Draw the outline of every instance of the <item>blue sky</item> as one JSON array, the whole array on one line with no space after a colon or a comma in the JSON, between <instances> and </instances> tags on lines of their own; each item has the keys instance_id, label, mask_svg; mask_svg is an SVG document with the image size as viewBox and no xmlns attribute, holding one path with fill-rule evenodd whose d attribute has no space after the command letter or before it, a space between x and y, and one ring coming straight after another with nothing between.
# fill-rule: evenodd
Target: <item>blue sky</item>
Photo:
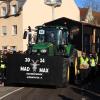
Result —
<instances>
[{"instance_id":1,"label":"blue sky","mask_svg":"<svg viewBox=\"0 0 100 100\"><path fill-rule=\"evenodd\" d=\"M91 2L91 0L75 0L79 7L80 5L82 8L82 4L85 2L86 3L87 2ZM97 3L100 5L100 0L92 0L92 2Z\"/></svg>"},{"instance_id":2,"label":"blue sky","mask_svg":"<svg viewBox=\"0 0 100 100\"><path fill-rule=\"evenodd\" d=\"M82 7L82 0L75 0L78 5L78 6Z\"/></svg>"},{"instance_id":3,"label":"blue sky","mask_svg":"<svg viewBox=\"0 0 100 100\"><path fill-rule=\"evenodd\" d=\"M93 6L92 4L92 7L93 9L100 12L100 0L75 0L77 5L80 7L86 6L84 5L85 3L87 7L89 3L90 2L92 1Z\"/></svg>"}]
</instances>

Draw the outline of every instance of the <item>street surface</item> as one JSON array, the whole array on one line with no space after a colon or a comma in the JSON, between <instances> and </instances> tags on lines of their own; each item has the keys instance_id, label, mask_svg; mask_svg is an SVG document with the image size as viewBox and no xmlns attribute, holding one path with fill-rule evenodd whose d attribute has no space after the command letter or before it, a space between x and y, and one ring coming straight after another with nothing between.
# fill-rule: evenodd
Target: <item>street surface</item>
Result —
<instances>
[{"instance_id":1,"label":"street surface","mask_svg":"<svg viewBox=\"0 0 100 100\"><path fill-rule=\"evenodd\" d=\"M88 86L86 82L86 84L82 86L80 85L75 85L67 84L67 86L63 88L45 87L34 87L36 86L32 87L10 87L0 86L0 100L100 100L100 77L97 76L100 76L100 71L99 71L96 76L94 82L92 83Z\"/></svg>"},{"instance_id":2,"label":"street surface","mask_svg":"<svg viewBox=\"0 0 100 100\"><path fill-rule=\"evenodd\" d=\"M69 85L65 88L50 88L52 87L48 88L41 88L27 87L23 87L25 88L21 87L18 88L14 87L0 87L0 100L100 100L100 95L99 93L95 93L95 92L83 89L80 88L72 85Z\"/></svg>"}]
</instances>

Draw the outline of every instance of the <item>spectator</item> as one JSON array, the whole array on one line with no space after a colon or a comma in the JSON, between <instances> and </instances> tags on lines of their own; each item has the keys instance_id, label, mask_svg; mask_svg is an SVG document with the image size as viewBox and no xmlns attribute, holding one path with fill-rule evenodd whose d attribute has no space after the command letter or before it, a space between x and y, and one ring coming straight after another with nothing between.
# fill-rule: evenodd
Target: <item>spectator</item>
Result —
<instances>
[{"instance_id":1,"label":"spectator","mask_svg":"<svg viewBox=\"0 0 100 100\"><path fill-rule=\"evenodd\" d=\"M79 60L78 71L80 74L80 79L82 84L85 83L88 76L89 70L89 60L87 56L86 57L86 53L83 52L81 57L79 57Z\"/></svg>"}]
</instances>

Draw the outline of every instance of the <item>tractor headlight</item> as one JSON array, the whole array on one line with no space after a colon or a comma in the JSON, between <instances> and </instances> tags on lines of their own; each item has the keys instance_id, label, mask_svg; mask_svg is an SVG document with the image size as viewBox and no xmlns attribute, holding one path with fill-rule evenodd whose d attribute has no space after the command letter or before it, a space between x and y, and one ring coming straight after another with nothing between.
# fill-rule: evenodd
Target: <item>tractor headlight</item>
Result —
<instances>
[{"instance_id":1,"label":"tractor headlight","mask_svg":"<svg viewBox=\"0 0 100 100\"><path fill-rule=\"evenodd\" d=\"M37 50L32 50L33 53L37 53Z\"/></svg>"},{"instance_id":2,"label":"tractor headlight","mask_svg":"<svg viewBox=\"0 0 100 100\"><path fill-rule=\"evenodd\" d=\"M46 49L43 49L39 52L44 53L48 52L47 51Z\"/></svg>"}]
</instances>

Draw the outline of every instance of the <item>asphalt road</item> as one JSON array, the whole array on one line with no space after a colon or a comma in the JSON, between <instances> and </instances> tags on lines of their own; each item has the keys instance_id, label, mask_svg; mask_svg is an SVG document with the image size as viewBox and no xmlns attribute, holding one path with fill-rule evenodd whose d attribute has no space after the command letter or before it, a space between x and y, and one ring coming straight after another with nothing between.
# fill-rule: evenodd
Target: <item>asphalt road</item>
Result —
<instances>
[{"instance_id":1,"label":"asphalt road","mask_svg":"<svg viewBox=\"0 0 100 100\"><path fill-rule=\"evenodd\" d=\"M14 90L13 88L12 92L12 93L10 92L9 94L7 93L4 95L2 99L0 99L1 100L100 100L100 95L91 91L90 91L83 89L80 88L72 85L69 85L65 88L38 88L26 87L19 89L19 90L16 88L15 90L18 90L18 91L13 92Z\"/></svg>"},{"instance_id":2,"label":"asphalt road","mask_svg":"<svg viewBox=\"0 0 100 100\"><path fill-rule=\"evenodd\" d=\"M49 87L50 88L45 87L47 88L41 87L42 88L36 87L6 87L0 86L0 100L100 100L100 77L97 76L100 76L100 71L99 71L94 81L91 85L87 87L87 84L83 86L80 87L80 86L68 84L65 88L55 88Z\"/></svg>"}]
</instances>

